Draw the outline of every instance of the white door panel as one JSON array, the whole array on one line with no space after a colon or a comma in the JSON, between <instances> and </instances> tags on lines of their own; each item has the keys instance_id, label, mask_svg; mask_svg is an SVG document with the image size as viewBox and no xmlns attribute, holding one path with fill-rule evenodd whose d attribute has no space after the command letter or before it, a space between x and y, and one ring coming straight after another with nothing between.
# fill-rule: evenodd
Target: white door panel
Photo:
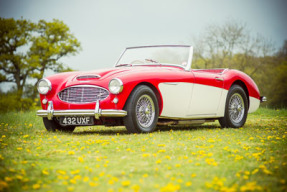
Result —
<instances>
[{"instance_id":1,"label":"white door panel","mask_svg":"<svg viewBox=\"0 0 287 192\"><path fill-rule=\"evenodd\" d=\"M224 89L211 86L204 85L198 84L194 84L192 99L189 107L188 116L216 116L218 112L219 105L220 99L221 101L222 91Z\"/></svg>"},{"instance_id":2,"label":"white door panel","mask_svg":"<svg viewBox=\"0 0 287 192\"><path fill-rule=\"evenodd\" d=\"M160 91L162 95L163 101L163 109L161 115L161 117L168 117L185 118L187 117L188 109L191 99L192 92L194 83L171 82L173 83L160 83L159 86Z\"/></svg>"}]
</instances>

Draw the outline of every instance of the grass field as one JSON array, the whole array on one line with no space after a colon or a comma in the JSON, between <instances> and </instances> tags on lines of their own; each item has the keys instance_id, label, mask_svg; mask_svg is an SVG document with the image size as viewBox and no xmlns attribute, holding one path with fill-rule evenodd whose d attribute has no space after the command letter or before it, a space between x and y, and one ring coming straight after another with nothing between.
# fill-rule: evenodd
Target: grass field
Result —
<instances>
[{"instance_id":1,"label":"grass field","mask_svg":"<svg viewBox=\"0 0 287 192\"><path fill-rule=\"evenodd\" d=\"M122 127L113 128L97 127L78 127L73 134L69 134L60 132L52 133L46 131L40 118L35 116L35 111L1 114L0 121L0 191L121 191L287 191L287 110L273 110L260 108L255 114L249 114L247 122L243 128L237 129L220 129L218 122L191 127L167 127L151 134L130 134Z\"/></svg>"}]
</instances>

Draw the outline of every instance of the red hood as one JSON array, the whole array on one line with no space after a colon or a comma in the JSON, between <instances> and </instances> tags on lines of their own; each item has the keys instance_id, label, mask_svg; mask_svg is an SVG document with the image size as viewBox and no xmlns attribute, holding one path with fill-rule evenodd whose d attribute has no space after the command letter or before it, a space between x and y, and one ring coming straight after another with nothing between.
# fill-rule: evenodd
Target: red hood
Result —
<instances>
[{"instance_id":1,"label":"red hood","mask_svg":"<svg viewBox=\"0 0 287 192\"><path fill-rule=\"evenodd\" d=\"M51 76L47 78L50 79L53 85L53 82L59 85L58 83L60 83L61 88L63 85L64 87L76 85L81 84L85 82L87 84L97 84L103 86L107 86L108 83L111 79L116 77L125 79L126 76L133 75L134 77L138 77L142 75L140 74L152 74L157 75L162 72L167 71L182 71L183 69L177 67L155 66L139 66L135 67L120 67L105 69L89 71L79 72L74 72L60 73Z\"/></svg>"}]
</instances>

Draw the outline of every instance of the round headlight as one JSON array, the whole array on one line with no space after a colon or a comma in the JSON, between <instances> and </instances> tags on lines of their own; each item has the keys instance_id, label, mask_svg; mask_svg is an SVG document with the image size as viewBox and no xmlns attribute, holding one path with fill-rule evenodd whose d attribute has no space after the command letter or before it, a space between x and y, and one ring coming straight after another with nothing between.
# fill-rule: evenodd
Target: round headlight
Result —
<instances>
[{"instance_id":1,"label":"round headlight","mask_svg":"<svg viewBox=\"0 0 287 192\"><path fill-rule=\"evenodd\" d=\"M41 79L41 81L40 79L37 85L38 92L43 95L47 94L51 89L52 88L51 86L51 82L49 80L45 79Z\"/></svg>"},{"instance_id":2,"label":"round headlight","mask_svg":"<svg viewBox=\"0 0 287 192\"><path fill-rule=\"evenodd\" d=\"M109 89L112 94L120 94L118 93L122 92L123 88L123 84L121 80L117 78L112 79L109 83Z\"/></svg>"}]
</instances>

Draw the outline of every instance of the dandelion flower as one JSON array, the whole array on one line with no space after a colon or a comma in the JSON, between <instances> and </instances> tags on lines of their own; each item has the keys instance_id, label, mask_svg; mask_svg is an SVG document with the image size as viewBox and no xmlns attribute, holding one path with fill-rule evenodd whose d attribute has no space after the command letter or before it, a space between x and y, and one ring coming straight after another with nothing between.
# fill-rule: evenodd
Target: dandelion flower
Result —
<instances>
[{"instance_id":1,"label":"dandelion flower","mask_svg":"<svg viewBox=\"0 0 287 192\"><path fill-rule=\"evenodd\" d=\"M121 185L122 183L122 186L126 187L130 185L130 181L126 180L127 181L122 181Z\"/></svg>"},{"instance_id":2,"label":"dandelion flower","mask_svg":"<svg viewBox=\"0 0 287 192\"><path fill-rule=\"evenodd\" d=\"M31 187L36 190L40 188L41 187L40 184L36 183L38 184L35 184Z\"/></svg>"}]
</instances>

